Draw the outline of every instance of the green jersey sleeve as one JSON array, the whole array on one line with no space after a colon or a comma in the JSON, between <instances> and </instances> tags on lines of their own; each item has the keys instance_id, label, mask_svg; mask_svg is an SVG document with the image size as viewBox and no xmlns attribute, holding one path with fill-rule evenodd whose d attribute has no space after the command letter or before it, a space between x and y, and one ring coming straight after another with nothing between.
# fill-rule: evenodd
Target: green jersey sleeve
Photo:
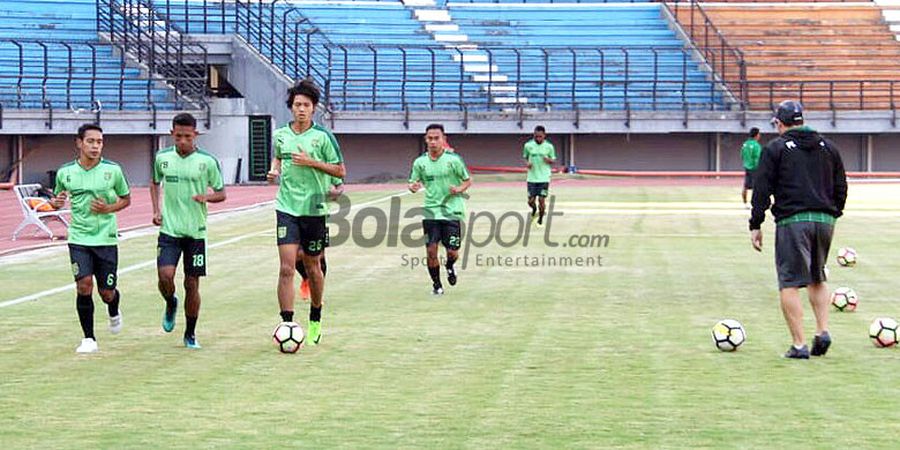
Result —
<instances>
[{"instance_id":1,"label":"green jersey sleeve","mask_svg":"<svg viewBox=\"0 0 900 450\"><path fill-rule=\"evenodd\" d=\"M113 189L118 197L124 197L130 194L130 192L124 172L119 166L116 175L116 180Z\"/></svg>"},{"instance_id":2,"label":"green jersey sleeve","mask_svg":"<svg viewBox=\"0 0 900 450\"><path fill-rule=\"evenodd\" d=\"M162 175L160 166L161 162L158 156L154 158L152 178L153 184L160 184L162 180Z\"/></svg>"},{"instance_id":3,"label":"green jersey sleeve","mask_svg":"<svg viewBox=\"0 0 900 450\"><path fill-rule=\"evenodd\" d=\"M548 142L548 143L550 146L550 151L549 156L551 159L556 160L557 157L555 151L555 146Z\"/></svg>"},{"instance_id":4,"label":"green jersey sleeve","mask_svg":"<svg viewBox=\"0 0 900 450\"><path fill-rule=\"evenodd\" d=\"M209 164L207 167L207 172L208 184L214 191L218 192L224 190L224 182L219 162L216 158L211 158L215 164Z\"/></svg>"},{"instance_id":5,"label":"green jersey sleeve","mask_svg":"<svg viewBox=\"0 0 900 450\"><path fill-rule=\"evenodd\" d=\"M464 181L469 179L470 175L468 171L465 163L461 157L458 157L454 165L454 170L456 174L460 179Z\"/></svg>"},{"instance_id":6,"label":"green jersey sleeve","mask_svg":"<svg viewBox=\"0 0 900 450\"><path fill-rule=\"evenodd\" d=\"M322 154L324 157L324 162L331 164L339 164L343 162L342 156L338 142L331 132L326 131L325 133L327 137L321 145L323 146L322 150Z\"/></svg>"},{"instance_id":7,"label":"green jersey sleeve","mask_svg":"<svg viewBox=\"0 0 900 450\"><path fill-rule=\"evenodd\" d=\"M55 181L54 191L54 195L58 195L62 192L67 190L67 189L64 183L64 178L63 174L64 168L58 171Z\"/></svg>"},{"instance_id":8,"label":"green jersey sleeve","mask_svg":"<svg viewBox=\"0 0 900 450\"><path fill-rule=\"evenodd\" d=\"M421 181L421 168L419 164L418 165L418 159L413 162L408 182L413 183Z\"/></svg>"},{"instance_id":9,"label":"green jersey sleeve","mask_svg":"<svg viewBox=\"0 0 900 450\"><path fill-rule=\"evenodd\" d=\"M527 160L529 158L530 148L530 141L523 146L523 152L522 157Z\"/></svg>"}]
</instances>

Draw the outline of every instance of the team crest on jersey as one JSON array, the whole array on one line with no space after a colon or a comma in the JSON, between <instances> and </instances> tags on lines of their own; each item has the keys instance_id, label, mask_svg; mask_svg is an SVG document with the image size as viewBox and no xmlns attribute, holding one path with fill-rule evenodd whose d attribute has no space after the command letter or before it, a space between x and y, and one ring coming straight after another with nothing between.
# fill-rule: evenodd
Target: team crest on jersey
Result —
<instances>
[{"instance_id":1,"label":"team crest on jersey","mask_svg":"<svg viewBox=\"0 0 900 450\"><path fill-rule=\"evenodd\" d=\"M314 138L313 140L312 138L311 144L313 147L317 147L319 146L321 141L320 140L319 138Z\"/></svg>"},{"instance_id":2,"label":"team crest on jersey","mask_svg":"<svg viewBox=\"0 0 900 450\"><path fill-rule=\"evenodd\" d=\"M111 172L105 172L104 175L104 179L107 181L111 180L112 174Z\"/></svg>"},{"instance_id":3,"label":"team crest on jersey","mask_svg":"<svg viewBox=\"0 0 900 450\"><path fill-rule=\"evenodd\" d=\"M199 167L199 171L203 172L204 171L206 170L206 164L204 163L200 163L198 167Z\"/></svg>"}]
</instances>

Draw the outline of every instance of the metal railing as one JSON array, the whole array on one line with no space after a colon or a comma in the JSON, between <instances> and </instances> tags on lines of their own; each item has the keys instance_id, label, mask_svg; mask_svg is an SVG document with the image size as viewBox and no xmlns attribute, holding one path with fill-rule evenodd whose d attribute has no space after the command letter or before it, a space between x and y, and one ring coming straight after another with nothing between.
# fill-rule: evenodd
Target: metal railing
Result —
<instances>
[{"instance_id":1,"label":"metal railing","mask_svg":"<svg viewBox=\"0 0 900 450\"><path fill-rule=\"evenodd\" d=\"M123 55L114 56L114 45L87 41L69 41L22 39L0 39L0 49L7 48L14 49L15 60L4 59L4 70L0 71L0 101L8 108L55 108L75 111L97 109L97 105L110 110L138 109L148 109L167 106L156 102L154 97L159 79L137 76L127 66ZM137 85L143 86L138 91L133 88ZM170 103L175 106L174 98Z\"/></svg>"},{"instance_id":2,"label":"metal railing","mask_svg":"<svg viewBox=\"0 0 900 450\"><path fill-rule=\"evenodd\" d=\"M284 1L279 5L280 0L269 1L271 2L234 0L234 31L292 79L311 78L323 87L328 82L324 68L328 54L322 50L324 46L331 44L330 40L302 14L299 7L290 7Z\"/></svg>"},{"instance_id":3,"label":"metal railing","mask_svg":"<svg viewBox=\"0 0 900 450\"><path fill-rule=\"evenodd\" d=\"M164 17L157 13L152 4L146 0L97 0L97 28L99 33L108 35L109 41L117 46L125 53L134 57L153 76L158 76L160 82L164 82L177 92L177 109L185 105L179 103L184 99L194 107L202 107L208 94L208 55L204 46L192 40L181 30Z\"/></svg>"},{"instance_id":4,"label":"metal railing","mask_svg":"<svg viewBox=\"0 0 900 450\"><path fill-rule=\"evenodd\" d=\"M656 110L685 109L730 109L735 100L741 109L770 110L780 98L798 98L812 110L861 109L895 109L895 81L811 80L783 81L748 81L744 54L725 39L698 0L676 0L664 5L679 22L711 70L713 81L695 78L697 71L690 49L624 47L612 48L567 47L516 48L497 46L481 47L489 66L498 66L498 70L481 73L483 81L475 81L472 72L466 70L462 50L437 46L391 45L342 45L334 43L302 14L301 10L283 0L265 1L236 0L232 3L178 0L158 1L158 9L170 21L183 24L187 31L211 33L234 31L292 79L311 77L324 87L324 104L337 110L414 109L504 110L509 108L574 109L643 109ZM676 52L680 68L673 71L672 52Z\"/></svg>"},{"instance_id":5,"label":"metal railing","mask_svg":"<svg viewBox=\"0 0 900 450\"><path fill-rule=\"evenodd\" d=\"M894 111L900 102L900 80L761 80L747 81L751 94L748 100L748 109L757 110L774 110L778 103L785 99L794 99L800 101L807 110L837 111L842 110L887 110Z\"/></svg>"},{"instance_id":6,"label":"metal railing","mask_svg":"<svg viewBox=\"0 0 900 450\"><path fill-rule=\"evenodd\" d=\"M663 7L669 9L703 57L710 66L714 76L721 82L726 84L729 89L743 105L747 102L748 93L746 84L747 74L746 62L742 51L728 43L725 37L715 25L699 2L695 0L684 1L674 0L671 8L668 2L662 2ZM689 16L685 20L684 15Z\"/></svg>"},{"instance_id":7,"label":"metal railing","mask_svg":"<svg viewBox=\"0 0 900 450\"><path fill-rule=\"evenodd\" d=\"M158 0L152 3L157 4L157 10L171 22L182 25L185 33L217 33L224 34L230 32L234 21L234 8L227 1L190 0L167 0L163 2ZM197 16L203 19L197 22Z\"/></svg>"},{"instance_id":8,"label":"metal railing","mask_svg":"<svg viewBox=\"0 0 900 450\"><path fill-rule=\"evenodd\" d=\"M328 94L333 110L416 108L429 110L452 109L504 110L513 107L539 108L544 110L615 109L681 110L687 105L692 109L722 110L728 107L722 93L697 70L687 49L667 47L547 47L527 49L512 47L481 47L486 59L478 62L467 61L462 50L435 46L383 45L332 45L326 46L328 74ZM472 64L482 66L478 81L473 75Z\"/></svg>"}]
</instances>

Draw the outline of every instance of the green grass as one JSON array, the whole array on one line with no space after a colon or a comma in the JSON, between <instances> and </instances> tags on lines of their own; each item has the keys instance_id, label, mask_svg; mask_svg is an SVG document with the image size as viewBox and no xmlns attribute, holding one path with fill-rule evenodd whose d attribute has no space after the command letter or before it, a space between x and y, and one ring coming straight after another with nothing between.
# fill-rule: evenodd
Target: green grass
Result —
<instances>
[{"instance_id":1,"label":"green grass","mask_svg":"<svg viewBox=\"0 0 900 450\"><path fill-rule=\"evenodd\" d=\"M654 187L582 188L562 185L553 189L562 217L553 221L552 234L559 241L572 234L606 234L611 238L607 249L547 248L535 230L528 246L475 248L457 286L435 301L425 269L402 267L403 255L422 256L423 248L358 248L351 242L328 250L329 269L322 346L305 348L297 355L279 355L268 336L279 320L275 294L278 262L270 207L218 218L211 225L210 244L255 232L267 232L209 250L210 276L202 281L203 307L197 335L204 348L194 353L181 347L182 317L172 335L159 330L162 307L153 266L121 275L125 331L113 337L105 330L105 309L97 299L97 328L101 353L85 357L74 354L80 335L71 291L0 309L0 440L3 448L218 447L243 448L599 448L612 447L895 448L900 425L899 351L873 348L866 335L868 324L875 316L900 316L897 246L900 233L890 209L898 206L898 186L852 186L848 216L839 221L833 248L851 244L861 253L860 264L849 270L830 265L833 284L852 286L862 297L858 312L832 314L834 345L826 358L788 362L778 357L790 343L778 304L772 249L774 230L767 220L763 255L751 251L744 212L699 216L691 213L611 212L605 210L668 208L667 202L708 202L720 209L739 209L737 189L717 187ZM67 254L57 250L31 262L0 263L1 301L70 283ZM474 267L474 252L494 255L603 256L603 268ZM475 184L469 212L524 210L524 187L480 189ZM713 323L725 317L742 321L748 333L748 342L734 354L716 352L709 335ZM120 268L152 259L155 235L125 239L120 245ZM355 195L356 203L383 197L387 191ZM403 208L420 205L422 195L403 197ZM479 241L489 233L483 222L472 231ZM805 304L807 330L812 332L812 312ZM673 204L670 208L691 210L702 205ZM882 218L869 213L878 207L888 213ZM298 317L305 317L305 305L298 303Z\"/></svg>"}]
</instances>

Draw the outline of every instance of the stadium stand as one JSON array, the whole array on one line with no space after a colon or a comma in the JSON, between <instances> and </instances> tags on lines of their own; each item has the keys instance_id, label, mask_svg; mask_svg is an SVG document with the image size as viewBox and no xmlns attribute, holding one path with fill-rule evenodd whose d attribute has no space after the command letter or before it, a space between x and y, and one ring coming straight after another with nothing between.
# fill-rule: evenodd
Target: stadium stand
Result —
<instances>
[{"instance_id":1,"label":"stadium stand","mask_svg":"<svg viewBox=\"0 0 900 450\"><path fill-rule=\"evenodd\" d=\"M588 5L473 4L461 3L416 7L397 1L361 2L242 2L212 4L207 2L156 0L156 7L178 26L193 33L238 33L292 78L311 76L325 86L331 110L490 110L524 108L547 110L593 109L598 110L714 110L731 108L728 96L711 79L669 26L658 3L642 2L592 3Z\"/></svg>"},{"instance_id":2,"label":"stadium stand","mask_svg":"<svg viewBox=\"0 0 900 450\"><path fill-rule=\"evenodd\" d=\"M147 75L147 66L141 67L129 60L118 46L101 41L98 36L97 2L93 0L24 0L0 3L0 105L6 109L62 109L75 111L177 109L184 106L182 99L167 79Z\"/></svg>"},{"instance_id":3,"label":"stadium stand","mask_svg":"<svg viewBox=\"0 0 900 450\"><path fill-rule=\"evenodd\" d=\"M730 77L727 82L733 86L743 83L748 91L746 109L757 110L770 109L771 105L786 95L798 98L809 110L893 110L896 104L900 78L900 44L884 20L881 9L872 2L823 3L807 1L786 3L770 2L764 4L721 2L707 3L691 8L675 6L679 21L697 41L704 39L704 16L708 19L729 45L739 49L747 66L745 79Z\"/></svg>"}]
</instances>

